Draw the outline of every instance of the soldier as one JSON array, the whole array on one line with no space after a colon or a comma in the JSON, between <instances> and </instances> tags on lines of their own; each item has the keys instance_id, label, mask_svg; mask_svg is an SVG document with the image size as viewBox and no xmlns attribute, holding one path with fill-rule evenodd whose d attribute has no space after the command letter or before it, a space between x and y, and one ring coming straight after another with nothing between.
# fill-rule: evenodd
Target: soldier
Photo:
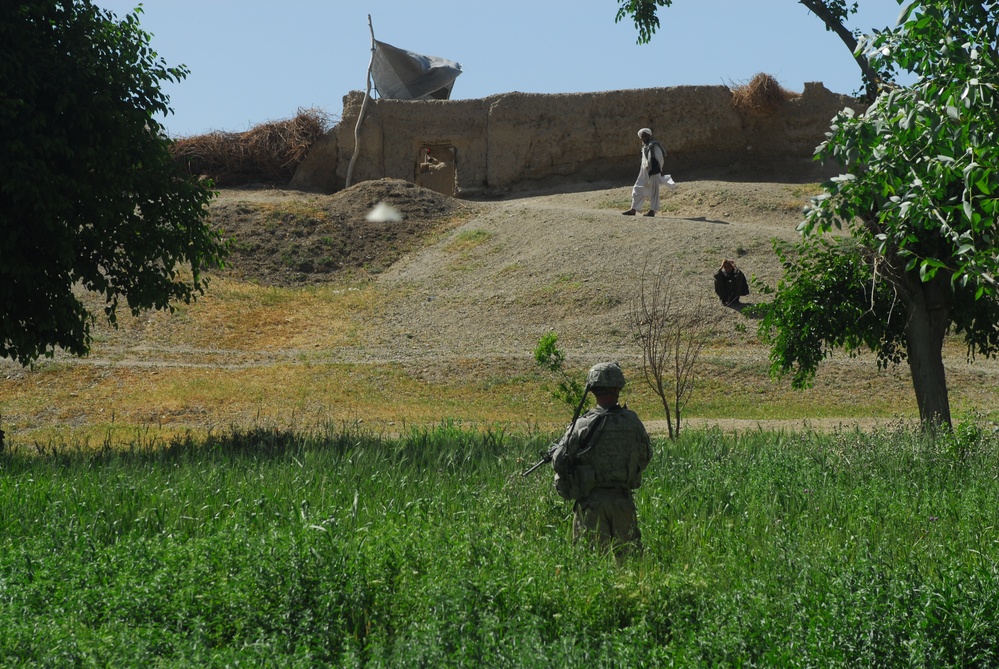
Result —
<instances>
[{"instance_id":1,"label":"soldier","mask_svg":"<svg viewBox=\"0 0 999 669\"><path fill-rule=\"evenodd\" d=\"M634 412L618 404L620 391L625 386L625 378L619 364L611 362L597 364L588 371L587 390L594 393L598 406L588 411L569 427L554 451L552 460L555 473L555 487L561 497L574 500L573 536L576 541L585 536L603 548L611 547L619 558L634 550L641 551L641 537L632 490L639 488L642 481L642 473L649 463L652 455L650 440L644 425Z\"/></svg>"}]
</instances>

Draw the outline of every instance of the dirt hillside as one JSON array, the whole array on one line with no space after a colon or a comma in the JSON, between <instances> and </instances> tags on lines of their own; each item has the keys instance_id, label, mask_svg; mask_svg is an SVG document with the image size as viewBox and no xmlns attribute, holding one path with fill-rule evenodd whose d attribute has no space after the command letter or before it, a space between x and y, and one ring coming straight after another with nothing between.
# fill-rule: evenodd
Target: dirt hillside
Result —
<instances>
[{"instance_id":1,"label":"dirt hillside","mask_svg":"<svg viewBox=\"0 0 999 669\"><path fill-rule=\"evenodd\" d=\"M628 304L637 291L645 264L667 263L677 274L685 310L704 302L713 332L712 345L731 360L751 358L754 365L765 365L766 357L755 341L755 325L748 315L720 306L713 292L712 275L724 257L734 258L747 274L774 285L780 272L771 247L771 238L792 239L804 204L817 187L773 182L681 181L675 191L663 193L663 207L658 218L621 216L629 206L630 188L607 184L536 191L489 201L455 200L398 180L367 181L329 197L274 189L223 191L213 210L218 224L237 239L231 273L244 279L270 284L301 285L347 276L375 282L388 297L372 318L363 345L340 348L332 356L344 362L394 362L428 382L487 374L514 375L533 370L532 351L540 336L552 328L559 333L559 344L576 366L614 358L636 370L641 355L628 330ZM363 217L381 200L392 204L405 218L400 223L369 223Z\"/></svg>"},{"instance_id":2,"label":"dirt hillside","mask_svg":"<svg viewBox=\"0 0 999 669\"><path fill-rule=\"evenodd\" d=\"M456 200L398 180L367 181L329 197L274 189L223 191L213 210L217 224L236 238L231 273L244 279L282 285L308 284L348 275L406 289L382 311L368 355L420 365L447 357L523 358L546 330L556 329L569 352L592 360L633 355L626 328L626 313L646 263L667 262L682 279L682 296L690 308L699 300L716 305L711 276L724 257L734 258L747 274L773 284L780 273L769 241L774 237L792 239L804 205L816 187L797 184L703 181L682 182L675 191L663 194L663 209L657 218L621 216L629 203L629 188L605 184L589 185L586 190L537 191L493 201ZM721 339L746 339L747 317L720 306L709 311ZM390 203L405 216L400 223L370 223L363 218L380 200Z\"/></svg>"},{"instance_id":3,"label":"dirt hillside","mask_svg":"<svg viewBox=\"0 0 999 669\"><path fill-rule=\"evenodd\" d=\"M377 273L390 266L404 254L420 246L427 236L446 227L451 219L471 210L468 204L400 180L363 182L350 189L325 197L272 188L249 188L223 191L211 209L214 224L234 239L229 275L269 285L287 286L320 283L365 273ZM406 215L403 221L367 221L366 216L378 202L384 202Z\"/></svg>"},{"instance_id":4,"label":"dirt hillside","mask_svg":"<svg viewBox=\"0 0 999 669\"><path fill-rule=\"evenodd\" d=\"M387 297L372 316L363 345L343 347L332 354L343 362L394 362L426 382L523 374L534 370L532 352L540 336L552 328L559 333L559 345L578 368L613 358L632 370L640 369L641 354L628 329L628 312L646 267L666 262L680 281L681 309L689 310L703 302L712 336L703 358L716 370L731 369L744 379L765 376L768 352L759 344L751 311L737 311L718 304L711 277L724 258L733 258L751 279L774 287L782 272L772 248L772 239L795 240L804 205L820 191L817 183L796 184L796 175L765 181L686 180L676 174L677 189L662 194L662 210L656 218L621 216L630 205L630 187L608 183L558 187L478 201L457 200L396 180L367 181L330 197L285 191L225 191L216 206L218 213L281 203L280 209L314 208L352 234L330 264L336 271L304 272L305 267L321 268L324 263L307 258L296 273L266 271L279 262L256 255L236 258L234 271L251 280L306 283L346 274L375 282ZM832 393L872 393L911 399L907 366L893 368L878 375L872 356L837 356L823 376ZM957 341L948 355L949 378L979 406L987 405L999 379L996 362L980 360L970 368ZM405 216L400 224L371 224L363 216L379 201L389 202ZM817 418L807 421L812 427L883 424L884 420ZM323 225L308 234L304 231L292 234L300 250L314 249ZM780 421L712 421L730 428L780 427ZM261 222L250 217L232 231L238 237L260 235ZM750 305L762 299L755 287L743 302ZM838 373L847 385L836 390Z\"/></svg>"},{"instance_id":5,"label":"dirt hillside","mask_svg":"<svg viewBox=\"0 0 999 669\"><path fill-rule=\"evenodd\" d=\"M622 216L630 204L630 187L611 184L585 184L524 193L495 200L455 200L398 180L367 181L329 197L279 190L224 190L214 208L217 223L235 236L238 249L231 272L247 280L285 285L307 284L347 276L374 281L388 297L369 322L363 345L340 348L332 356L343 362L394 362L428 383L495 375L509 377L533 371L532 351L541 335L554 328L559 334L559 344L576 368L612 358L634 371L642 361L628 328L628 307L640 284L644 268L664 262L677 274L683 310L703 302L713 335L707 357L724 366L766 368L766 352L756 340L754 320L747 314L719 305L711 278L724 257L733 258L749 276L773 286L781 273L770 243L773 238L794 239L803 208L818 186L779 182L682 181L673 192L662 191L662 210L656 218ZM392 204L405 217L401 223L375 224L363 218L381 200ZM730 428L760 426L760 421L712 421ZM323 242L334 231L342 232L337 246ZM651 421L650 430L664 432L666 426ZM272 211L299 213L273 219ZM752 304L760 298L753 293L743 303ZM825 420L833 428L843 421Z\"/></svg>"},{"instance_id":6,"label":"dirt hillside","mask_svg":"<svg viewBox=\"0 0 999 669\"><path fill-rule=\"evenodd\" d=\"M748 276L773 286L781 274L770 240L795 239L802 208L819 188L786 180L752 181L688 180L676 174L677 189L663 194L663 209L656 218L621 216L629 206L630 186L617 183L587 183L506 195L497 199L455 199L397 180L367 181L330 196L273 188L224 189L212 206L213 222L233 238L233 254L220 302L210 289L203 303L171 314L144 314L116 331L100 326L91 355L82 359L58 353L54 362L29 371L0 360L0 408L10 436L41 429L99 424L108 417L182 430L256 421L262 407L297 424L303 414L330 417L329 401L355 376L392 396L400 380L429 407L425 419L440 420L442 410L434 402L435 387L445 394L464 387L489 398L491 383L507 384L509 412L528 404L515 388L519 382L539 390L532 352L542 334L555 329L573 370L607 359L620 360L630 375L640 369L640 350L629 331L628 312L647 265L666 264L676 275L683 311L703 303L712 339L702 355L705 376L697 398L705 418L686 422L727 428L802 427L802 419L784 425L779 416L807 416L812 427L875 423L859 416L870 392L877 395L879 416L910 414L915 410L906 367L878 372L870 356L855 359L839 354L825 366L811 395L793 395L767 379L767 352L757 339L752 313L722 307L713 294L712 275L724 257L735 259ZM950 346L947 361L953 408L994 406L999 382L999 364L984 359L967 366L960 343ZM401 213L401 222L369 222L366 215L383 201ZM745 416L771 416L770 420L731 420L721 407L740 409ZM248 285L305 287L304 291L263 291ZM398 376L367 378L369 369L404 371ZM372 411L394 421L376 406L355 415L368 421ZM665 432L665 426L647 419L651 432ZM745 304L763 299L755 287ZM825 415L812 417L814 405L822 405Z\"/></svg>"}]
</instances>

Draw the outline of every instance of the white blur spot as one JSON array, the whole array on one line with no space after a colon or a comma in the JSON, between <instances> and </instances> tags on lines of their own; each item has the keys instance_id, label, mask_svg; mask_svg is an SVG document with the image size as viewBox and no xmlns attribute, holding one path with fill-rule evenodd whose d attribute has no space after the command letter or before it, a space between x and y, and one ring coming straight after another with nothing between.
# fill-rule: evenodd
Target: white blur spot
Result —
<instances>
[{"instance_id":1,"label":"white blur spot","mask_svg":"<svg viewBox=\"0 0 999 669\"><path fill-rule=\"evenodd\" d=\"M891 50L887 47L886 47L882 49L881 53L885 56L887 57L891 54Z\"/></svg>"},{"instance_id":2,"label":"white blur spot","mask_svg":"<svg viewBox=\"0 0 999 669\"><path fill-rule=\"evenodd\" d=\"M367 221L374 222L395 222L402 221L403 218L399 211L383 201L379 201L365 217Z\"/></svg>"}]
</instances>

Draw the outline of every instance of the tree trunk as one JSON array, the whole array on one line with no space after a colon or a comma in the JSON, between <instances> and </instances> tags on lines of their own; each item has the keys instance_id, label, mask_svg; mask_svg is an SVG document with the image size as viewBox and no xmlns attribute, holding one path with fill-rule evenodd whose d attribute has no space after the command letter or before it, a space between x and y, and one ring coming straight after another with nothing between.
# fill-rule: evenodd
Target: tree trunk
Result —
<instances>
[{"instance_id":1,"label":"tree trunk","mask_svg":"<svg viewBox=\"0 0 999 669\"><path fill-rule=\"evenodd\" d=\"M942 351L943 343L949 321L950 292L947 278L939 276L924 284L911 276L907 277L910 290L909 318L905 331L907 342L907 356L921 421L925 429L933 429L937 426L951 426L951 417Z\"/></svg>"}]
</instances>

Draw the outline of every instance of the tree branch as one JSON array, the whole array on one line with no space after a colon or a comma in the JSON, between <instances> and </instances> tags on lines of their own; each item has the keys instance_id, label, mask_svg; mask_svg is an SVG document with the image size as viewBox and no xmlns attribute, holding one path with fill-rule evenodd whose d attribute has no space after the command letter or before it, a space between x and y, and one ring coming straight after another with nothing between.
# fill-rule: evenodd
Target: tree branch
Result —
<instances>
[{"instance_id":1,"label":"tree branch","mask_svg":"<svg viewBox=\"0 0 999 669\"><path fill-rule=\"evenodd\" d=\"M801 4L823 21L828 30L838 35L843 42L850 50L861 71L865 89L865 102L871 103L877 96L883 83L877 72L863 54L857 54L858 43L852 32L847 29L844 23L845 15L834 11L824 0L798 0Z\"/></svg>"}]
</instances>

